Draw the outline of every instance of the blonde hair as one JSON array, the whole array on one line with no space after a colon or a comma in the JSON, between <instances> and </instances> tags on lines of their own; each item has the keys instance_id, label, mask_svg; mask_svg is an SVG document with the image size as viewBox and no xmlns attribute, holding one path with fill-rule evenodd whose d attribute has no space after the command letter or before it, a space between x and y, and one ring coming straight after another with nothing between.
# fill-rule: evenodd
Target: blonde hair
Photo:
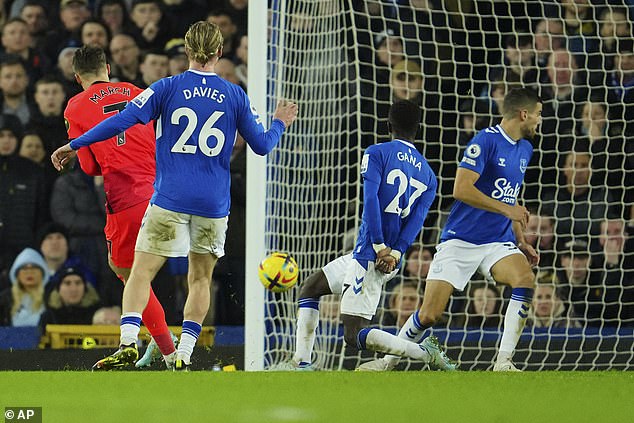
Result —
<instances>
[{"instance_id":1,"label":"blonde hair","mask_svg":"<svg viewBox=\"0 0 634 423\"><path fill-rule=\"evenodd\" d=\"M24 296L30 296L32 299L32 311L38 311L43 303L44 290L43 283L40 283L38 287L33 290L25 291L19 281L15 281L17 282L13 285L11 290L13 299L13 304L11 308L11 316L15 316L21 306L22 300Z\"/></svg>"},{"instance_id":2,"label":"blonde hair","mask_svg":"<svg viewBox=\"0 0 634 423\"><path fill-rule=\"evenodd\" d=\"M219 28L216 24L204 21L200 21L191 25L185 36L185 50L189 59L197 63L204 65L208 63L217 53L222 46L223 42L223 38Z\"/></svg>"}]
</instances>

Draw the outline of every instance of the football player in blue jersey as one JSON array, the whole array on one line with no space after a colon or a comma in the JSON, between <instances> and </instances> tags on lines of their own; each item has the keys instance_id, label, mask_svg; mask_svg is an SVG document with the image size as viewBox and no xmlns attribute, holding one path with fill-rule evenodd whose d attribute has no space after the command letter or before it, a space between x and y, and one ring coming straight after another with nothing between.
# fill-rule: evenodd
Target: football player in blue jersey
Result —
<instances>
[{"instance_id":1,"label":"football player in blue jersey","mask_svg":"<svg viewBox=\"0 0 634 423\"><path fill-rule=\"evenodd\" d=\"M511 359L526 320L533 295L534 277L531 267L538 264L539 256L532 246L524 240L523 230L528 222L529 211L520 204L518 196L534 149L528 139L535 135L537 126L541 123L542 101L534 91L521 88L512 90L504 97L504 114L500 124L481 131L469 142L457 172L453 193L455 199L431 264L421 308L410 317L398 334L404 339L417 341L425 329L433 325L441 316L454 289L463 290L473 274L478 270L489 279L512 287L512 296L505 315L504 330L494 371L518 371ZM389 356L363 364L360 370L379 371L392 369L398 361L398 356Z\"/></svg>"},{"instance_id":2,"label":"football player in blue jersey","mask_svg":"<svg viewBox=\"0 0 634 423\"><path fill-rule=\"evenodd\" d=\"M217 25L202 21L193 24L185 35L185 48L190 68L184 73L155 82L118 113L56 151L52 155L53 164L59 170L76 149L111 137L138 123L156 122L156 172L155 189L144 218L135 249L135 257L130 277L124 289L120 347L114 354L96 363L94 369L109 369L127 366L135 362L138 356L136 345L143 310L147 304L151 282L168 257L189 255L189 294L185 305L182 334L175 359L175 370L186 370L204 318L209 308L211 278L217 259L223 256L230 202L230 157L238 131L256 153L262 155L271 151L279 141L283 132L296 118L298 109L296 104L289 102L278 103L270 129L266 130L244 91L240 87L218 77L213 68L222 54L222 36Z\"/></svg>"},{"instance_id":3,"label":"football player in blue jersey","mask_svg":"<svg viewBox=\"0 0 634 423\"><path fill-rule=\"evenodd\" d=\"M397 101L390 107L389 124L393 140L370 146L363 156L361 166L363 181L363 212L356 245L352 253L335 259L309 277L302 285L300 292L295 355L285 367L300 370L312 370L312 352L319 315L319 297L333 293L342 294L341 309L345 342L358 348L405 356L426 362L439 369L452 370L456 367L446 356L434 337L429 337L426 343L419 344L403 339L384 331L368 326L378 307L383 285L395 276L402 255L409 247L422 228L429 209L436 195L437 179L424 157L419 153L413 144L421 119L421 112L418 106L408 101Z\"/></svg>"}]
</instances>

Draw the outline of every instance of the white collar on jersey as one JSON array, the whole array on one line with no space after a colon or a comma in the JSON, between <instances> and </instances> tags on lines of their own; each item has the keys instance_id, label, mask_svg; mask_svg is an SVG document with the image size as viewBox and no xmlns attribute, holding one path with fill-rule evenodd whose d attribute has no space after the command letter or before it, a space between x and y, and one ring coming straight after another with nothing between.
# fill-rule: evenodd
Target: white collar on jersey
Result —
<instances>
[{"instance_id":1,"label":"white collar on jersey","mask_svg":"<svg viewBox=\"0 0 634 423\"><path fill-rule=\"evenodd\" d=\"M408 146L408 147L416 149L416 147L414 145L407 141L399 139L396 139L394 140L402 143Z\"/></svg>"},{"instance_id":2,"label":"white collar on jersey","mask_svg":"<svg viewBox=\"0 0 634 423\"><path fill-rule=\"evenodd\" d=\"M192 72L201 75L209 76L213 75L217 75L216 74L215 72L206 72L192 69L188 69L189 72Z\"/></svg>"},{"instance_id":3,"label":"white collar on jersey","mask_svg":"<svg viewBox=\"0 0 634 423\"><path fill-rule=\"evenodd\" d=\"M503 129L499 124L495 126L505 138L507 141L513 145L517 145L517 141L513 140Z\"/></svg>"}]
</instances>

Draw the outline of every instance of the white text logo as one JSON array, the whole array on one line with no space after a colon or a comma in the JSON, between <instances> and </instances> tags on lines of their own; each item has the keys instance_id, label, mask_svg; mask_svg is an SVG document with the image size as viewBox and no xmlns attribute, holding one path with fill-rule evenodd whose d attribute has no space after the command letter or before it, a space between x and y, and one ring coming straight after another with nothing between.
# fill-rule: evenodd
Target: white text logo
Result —
<instances>
[{"instance_id":1,"label":"white text logo","mask_svg":"<svg viewBox=\"0 0 634 423\"><path fill-rule=\"evenodd\" d=\"M515 187L512 186L511 183L504 178L500 178L495 181L494 185L496 189L491 193L491 197L493 198L509 204L515 204L515 202L520 190L520 184L515 183Z\"/></svg>"}]
</instances>

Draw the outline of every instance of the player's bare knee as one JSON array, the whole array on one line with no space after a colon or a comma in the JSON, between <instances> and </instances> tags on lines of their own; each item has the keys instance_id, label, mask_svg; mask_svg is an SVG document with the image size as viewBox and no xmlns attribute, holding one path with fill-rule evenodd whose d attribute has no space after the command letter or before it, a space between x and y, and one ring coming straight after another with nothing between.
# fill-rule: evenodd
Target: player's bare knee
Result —
<instances>
[{"instance_id":1,"label":"player's bare knee","mask_svg":"<svg viewBox=\"0 0 634 423\"><path fill-rule=\"evenodd\" d=\"M418 312L419 322L424 326L431 326L435 324L440 318L442 312L439 313L433 310L426 310L420 309Z\"/></svg>"},{"instance_id":2,"label":"player's bare knee","mask_svg":"<svg viewBox=\"0 0 634 423\"><path fill-rule=\"evenodd\" d=\"M535 276L531 270L529 270L522 273L516 277L512 287L516 288L534 288L535 282Z\"/></svg>"},{"instance_id":3,"label":"player's bare knee","mask_svg":"<svg viewBox=\"0 0 634 423\"><path fill-rule=\"evenodd\" d=\"M211 282L208 278L204 277L200 277L198 278L193 278L189 280L189 284L191 288L192 287L205 288L209 286Z\"/></svg>"}]
</instances>

